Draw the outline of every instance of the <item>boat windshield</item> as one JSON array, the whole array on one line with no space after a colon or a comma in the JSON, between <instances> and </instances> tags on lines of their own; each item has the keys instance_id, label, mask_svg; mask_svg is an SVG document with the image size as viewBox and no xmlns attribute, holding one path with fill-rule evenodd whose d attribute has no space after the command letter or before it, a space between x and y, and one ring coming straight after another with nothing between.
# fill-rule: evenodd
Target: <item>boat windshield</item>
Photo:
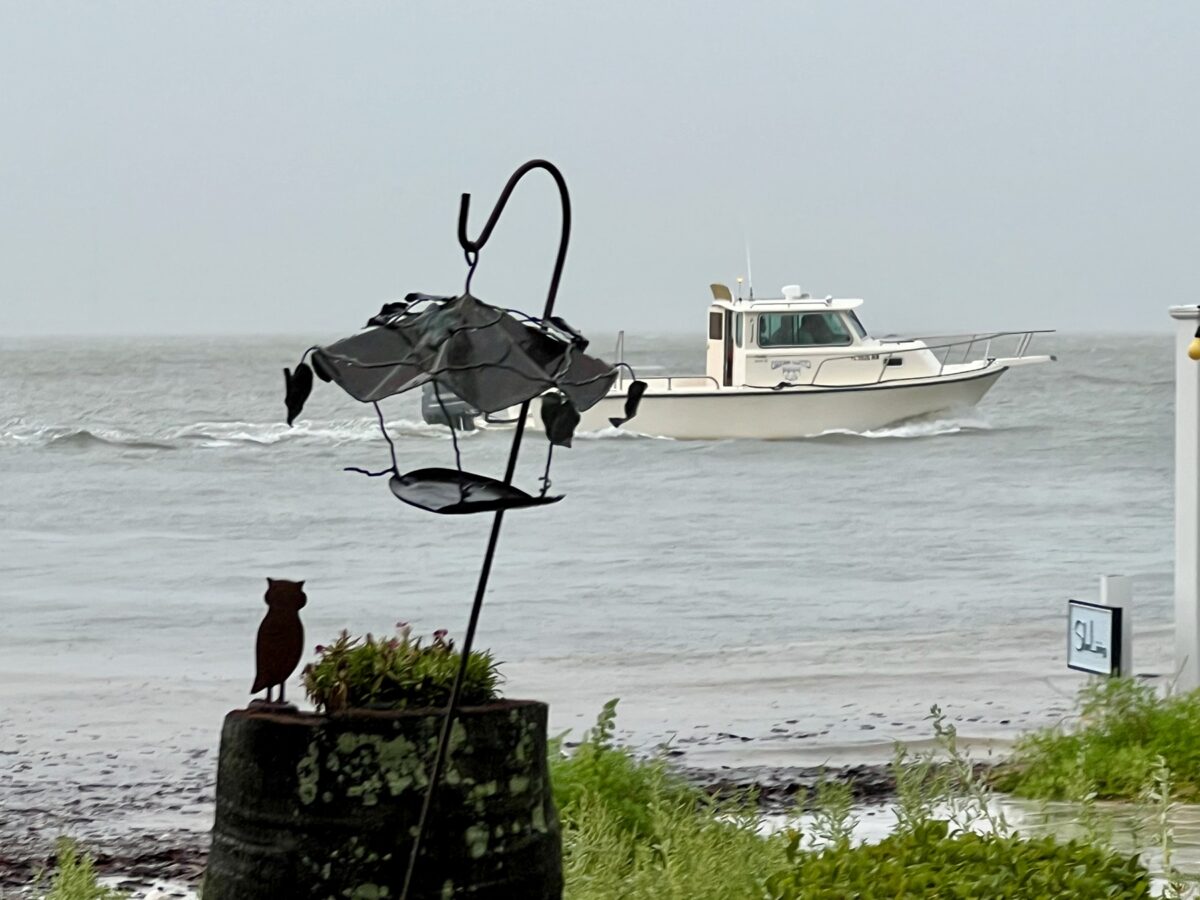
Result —
<instances>
[{"instance_id":1,"label":"boat windshield","mask_svg":"<svg viewBox=\"0 0 1200 900\"><path fill-rule=\"evenodd\" d=\"M812 312L808 313L762 313L759 317L758 345L763 348L809 346L843 346L853 343L841 314L832 312Z\"/></svg>"},{"instance_id":2,"label":"boat windshield","mask_svg":"<svg viewBox=\"0 0 1200 900\"><path fill-rule=\"evenodd\" d=\"M849 310L847 315L851 323L861 339L864 339L868 336L866 330L857 315L853 310Z\"/></svg>"}]
</instances>

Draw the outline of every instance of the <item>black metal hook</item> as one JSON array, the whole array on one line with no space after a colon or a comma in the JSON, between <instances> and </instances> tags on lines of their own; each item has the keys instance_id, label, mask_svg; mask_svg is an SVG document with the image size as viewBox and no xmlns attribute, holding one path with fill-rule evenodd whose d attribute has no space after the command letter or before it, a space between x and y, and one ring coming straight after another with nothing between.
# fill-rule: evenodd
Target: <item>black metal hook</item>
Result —
<instances>
[{"instance_id":1,"label":"black metal hook","mask_svg":"<svg viewBox=\"0 0 1200 900\"><path fill-rule=\"evenodd\" d=\"M477 239L472 240L467 237L467 223L470 201L470 193L462 193L458 224L458 240L473 271L479 250L485 245L517 184L524 175L535 169L544 169L552 176L558 188L562 206L562 226L559 246L543 315L544 319L549 318L552 313L565 261L569 241L571 221L571 211L569 194L564 177L558 168L548 161L541 159L535 159L527 162L517 169L509 179Z\"/></svg>"}]
</instances>

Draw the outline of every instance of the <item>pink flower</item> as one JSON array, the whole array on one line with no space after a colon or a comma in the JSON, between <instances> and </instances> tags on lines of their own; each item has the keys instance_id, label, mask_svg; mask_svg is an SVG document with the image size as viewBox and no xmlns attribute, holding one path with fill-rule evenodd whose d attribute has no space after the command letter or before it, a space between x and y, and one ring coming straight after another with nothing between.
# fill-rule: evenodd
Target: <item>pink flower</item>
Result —
<instances>
[{"instance_id":1,"label":"pink flower","mask_svg":"<svg viewBox=\"0 0 1200 900\"><path fill-rule=\"evenodd\" d=\"M315 652L319 654L324 653L326 649L324 645L316 645Z\"/></svg>"},{"instance_id":2,"label":"pink flower","mask_svg":"<svg viewBox=\"0 0 1200 900\"><path fill-rule=\"evenodd\" d=\"M440 642L444 641L448 634L448 629L437 629L433 634L433 638L436 642Z\"/></svg>"}]
</instances>

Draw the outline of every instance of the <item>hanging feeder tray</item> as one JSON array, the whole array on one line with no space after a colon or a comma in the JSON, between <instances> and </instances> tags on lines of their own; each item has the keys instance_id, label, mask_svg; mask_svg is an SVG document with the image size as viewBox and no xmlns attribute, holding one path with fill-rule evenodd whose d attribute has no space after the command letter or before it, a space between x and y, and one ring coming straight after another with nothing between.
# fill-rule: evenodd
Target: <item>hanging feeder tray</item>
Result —
<instances>
[{"instance_id":1,"label":"hanging feeder tray","mask_svg":"<svg viewBox=\"0 0 1200 900\"><path fill-rule=\"evenodd\" d=\"M374 406L393 464L380 473L348 466L367 475L389 475L392 494L407 504L433 513L458 515L547 505L563 498L547 495L552 447L570 447L581 413L601 401L617 378L617 367L585 353L587 341L559 317L544 315L541 319L485 303L466 292L456 297L411 293L402 302L390 303L370 319L366 330L323 347L310 347L295 370L285 370L286 400L289 425L299 416L317 378L337 384L357 400ZM456 426L443 403L443 394L487 414L520 408L514 423L523 423L533 400L541 399L540 423L549 442L540 496L513 486L511 469L503 481L463 470ZM424 468L402 474L379 404L384 398L431 385L434 400L441 405L453 440L456 468ZM645 384L636 380L630 384L623 417L609 419L618 426L634 415ZM518 427L513 459L524 428Z\"/></svg>"},{"instance_id":2,"label":"hanging feeder tray","mask_svg":"<svg viewBox=\"0 0 1200 900\"><path fill-rule=\"evenodd\" d=\"M490 477L454 469L431 467L391 476L388 486L398 499L415 507L439 514L455 515L506 510L550 504L563 499L563 495L549 496L534 496L516 487Z\"/></svg>"}]
</instances>

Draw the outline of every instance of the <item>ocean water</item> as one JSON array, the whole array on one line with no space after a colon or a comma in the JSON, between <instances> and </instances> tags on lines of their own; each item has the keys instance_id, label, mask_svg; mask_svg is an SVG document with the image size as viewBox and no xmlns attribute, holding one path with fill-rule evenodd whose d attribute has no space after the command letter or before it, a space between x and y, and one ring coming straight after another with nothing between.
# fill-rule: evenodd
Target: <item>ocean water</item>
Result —
<instances>
[{"instance_id":1,"label":"ocean water","mask_svg":"<svg viewBox=\"0 0 1200 900\"><path fill-rule=\"evenodd\" d=\"M647 738L675 732L707 746L731 737L800 737L776 749L817 746L821 754L859 738L883 741L917 725L930 702L946 702L985 735L1013 721L1060 715L1076 680L1063 663L1065 600L1092 597L1102 572L1135 576L1136 628L1157 648L1169 623L1172 566L1173 362L1170 336L1053 336L1033 349L1059 354L1055 364L1010 371L975 410L862 435L841 434L794 442L684 442L611 433L581 436L573 449L556 452L552 477L562 503L507 515L478 639L507 665L509 693L543 697L565 727L587 719L608 696L623 696L626 728ZM187 725L194 745L215 744L219 710L245 703L266 577L304 579L310 600L303 616L311 645L341 630L387 632L399 621L462 633L491 516L437 517L397 502L381 480L342 471L344 466L383 468L388 454L370 410L320 381L297 427L285 426L281 368L294 365L310 338L102 340L5 339L0 349L0 674L9 712L0 721L35 747L48 731L81 722L107 741L113 729L171 735ZM453 464L448 431L421 423L415 397L385 402L402 468ZM700 371L704 345L692 337L631 338L626 357L636 365ZM501 474L510 433L478 431L461 439L465 467ZM544 441L530 435L516 480L532 490L544 462ZM1157 650L1137 660L1170 667Z\"/></svg>"}]
</instances>

